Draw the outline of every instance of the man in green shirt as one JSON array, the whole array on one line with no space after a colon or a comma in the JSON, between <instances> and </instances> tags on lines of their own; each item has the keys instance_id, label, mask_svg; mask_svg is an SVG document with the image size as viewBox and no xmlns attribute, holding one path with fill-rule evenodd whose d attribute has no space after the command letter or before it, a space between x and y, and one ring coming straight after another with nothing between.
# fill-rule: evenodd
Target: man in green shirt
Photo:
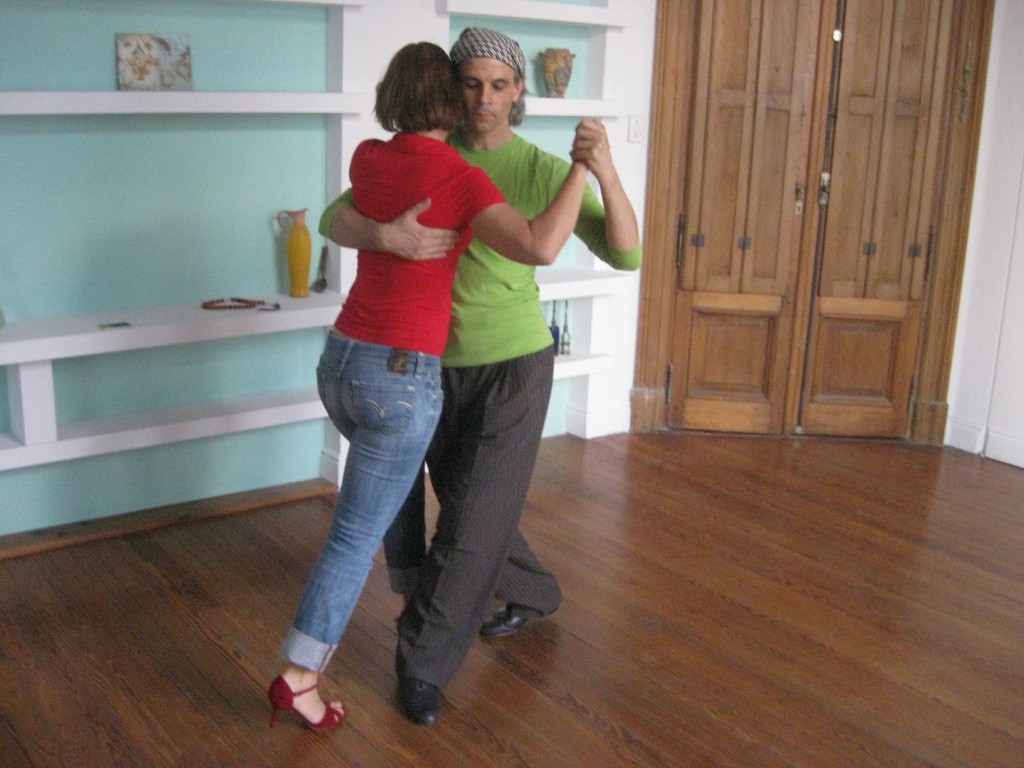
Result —
<instances>
[{"instance_id":1,"label":"man in green shirt","mask_svg":"<svg viewBox=\"0 0 1024 768\"><path fill-rule=\"evenodd\" d=\"M436 532L425 554L422 496L414 493L384 541L393 588L411 597L399 621L399 641L396 658L403 707L410 720L427 726L440 718L440 689L455 674L476 635L501 636L514 633L530 618L551 614L559 606L562 595L554 575L540 564L518 528L539 446L552 385L553 361L552 337L541 309L534 265L515 263L474 240L460 260L453 290L452 320L443 361L444 407L426 462L440 506ZM530 219L545 209L561 185L570 164L534 146L512 132L525 113L525 58L517 42L494 30L471 27L463 32L450 53L458 68L468 113L465 125L448 139L467 161L485 170L511 205ZM605 128L595 120L583 120L577 128L571 157L585 162L598 181L604 205L588 188L574 232L594 254L616 269L637 270L641 264L638 221L613 164ZM324 211L320 232L344 246L380 249L418 260L441 255L451 242L450 234L420 227L414 218L423 208L412 209L392 223L377 223L358 215L344 196ZM482 622L492 596L506 602L506 608Z\"/></svg>"}]
</instances>

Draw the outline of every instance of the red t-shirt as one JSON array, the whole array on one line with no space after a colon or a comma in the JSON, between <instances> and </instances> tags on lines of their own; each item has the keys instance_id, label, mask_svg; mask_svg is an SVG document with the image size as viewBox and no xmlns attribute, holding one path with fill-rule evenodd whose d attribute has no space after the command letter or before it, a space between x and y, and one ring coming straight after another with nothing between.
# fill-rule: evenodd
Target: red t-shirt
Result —
<instances>
[{"instance_id":1,"label":"red t-shirt","mask_svg":"<svg viewBox=\"0 0 1024 768\"><path fill-rule=\"evenodd\" d=\"M356 278L335 324L339 331L353 338L372 343L442 355L446 343L450 319L452 286L458 259L473 238L470 223L479 212L493 204L504 202L504 197L483 171L466 163L458 152L439 140L399 132L388 141L366 140L358 146L349 165L354 207L359 213L381 222L391 221L419 201L429 197L432 205L417 219L426 226L461 231L461 239L445 258L416 263L385 252L359 251Z\"/></svg>"}]
</instances>

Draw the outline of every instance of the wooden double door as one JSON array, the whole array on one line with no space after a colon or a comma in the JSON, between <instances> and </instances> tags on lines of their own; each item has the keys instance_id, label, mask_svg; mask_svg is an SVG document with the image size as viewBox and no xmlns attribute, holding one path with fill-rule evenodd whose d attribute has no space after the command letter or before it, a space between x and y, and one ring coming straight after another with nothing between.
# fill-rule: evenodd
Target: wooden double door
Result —
<instances>
[{"instance_id":1,"label":"wooden double door","mask_svg":"<svg viewBox=\"0 0 1024 768\"><path fill-rule=\"evenodd\" d=\"M918 362L941 188L948 180L936 158L951 105L948 72L953 0L706 0L693 4L682 37L691 55L685 86L688 114L684 149L676 157L683 200L677 221L675 286L665 420L673 428L770 434L817 434L907 437L910 421L910 404Z\"/></svg>"}]
</instances>

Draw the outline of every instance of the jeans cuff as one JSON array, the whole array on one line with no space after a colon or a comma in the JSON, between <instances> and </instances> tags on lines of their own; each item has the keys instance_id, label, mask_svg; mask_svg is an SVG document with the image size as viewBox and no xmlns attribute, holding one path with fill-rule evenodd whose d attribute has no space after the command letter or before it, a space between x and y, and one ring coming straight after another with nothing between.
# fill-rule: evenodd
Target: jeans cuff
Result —
<instances>
[{"instance_id":1,"label":"jeans cuff","mask_svg":"<svg viewBox=\"0 0 1024 768\"><path fill-rule=\"evenodd\" d=\"M331 645L315 639L292 627L289 631L283 645L281 654L284 659L299 666L318 673L322 673L336 650L337 645Z\"/></svg>"}]
</instances>

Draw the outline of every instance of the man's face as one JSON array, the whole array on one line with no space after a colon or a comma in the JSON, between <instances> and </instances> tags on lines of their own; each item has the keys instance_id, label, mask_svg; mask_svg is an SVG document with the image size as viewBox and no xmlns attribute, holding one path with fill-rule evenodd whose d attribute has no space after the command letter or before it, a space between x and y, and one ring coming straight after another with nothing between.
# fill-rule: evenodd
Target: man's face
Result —
<instances>
[{"instance_id":1,"label":"man's face","mask_svg":"<svg viewBox=\"0 0 1024 768\"><path fill-rule=\"evenodd\" d=\"M460 67L461 82L467 113L468 126L476 135L485 135L496 131L510 131L509 116L514 103L521 97L524 87L523 82L515 83L515 71L504 63L488 58L472 58L464 61Z\"/></svg>"}]
</instances>

